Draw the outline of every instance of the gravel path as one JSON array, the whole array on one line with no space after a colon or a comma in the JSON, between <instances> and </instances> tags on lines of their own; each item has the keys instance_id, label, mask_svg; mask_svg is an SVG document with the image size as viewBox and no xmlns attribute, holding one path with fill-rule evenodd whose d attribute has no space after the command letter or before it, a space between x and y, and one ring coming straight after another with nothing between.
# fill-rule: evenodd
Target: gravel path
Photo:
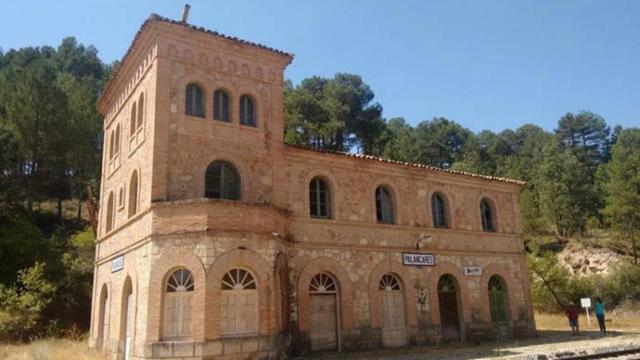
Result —
<instances>
[{"instance_id":1,"label":"gravel path","mask_svg":"<svg viewBox=\"0 0 640 360\"><path fill-rule=\"evenodd\" d=\"M318 354L300 359L321 359L325 360L350 359L407 360L438 359L446 360L473 359L547 360L568 358L576 356L640 347L640 334L634 333L614 333L606 337L602 337L596 332L589 332L578 337L571 336L567 331L539 331L539 337L505 343L453 344L438 346L410 347L395 349L387 349L375 351ZM618 359L640 359L640 354L615 358Z\"/></svg>"}]
</instances>

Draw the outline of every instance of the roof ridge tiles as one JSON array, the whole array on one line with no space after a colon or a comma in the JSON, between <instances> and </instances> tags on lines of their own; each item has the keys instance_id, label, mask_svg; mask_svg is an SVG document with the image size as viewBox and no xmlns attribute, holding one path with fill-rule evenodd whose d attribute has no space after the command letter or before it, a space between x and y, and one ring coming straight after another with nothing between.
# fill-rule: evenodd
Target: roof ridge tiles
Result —
<instances>
[{"instance_id":1,"label":"roof ridge tiles","mask_svg":"<svg viewBox=\"0 0 640 360\"><path fill-rule=\"evenodd\" d=\"M367 154L357 154L339 151L323 149L315 149L307 146L301 145L287 144L288 147L320 153L343 156L358 159L370 160L397 165L401 165L410 167L426 169L450 174L467 176L491 181L495 181L519 185L524 185L527 183L520 180L509 178L478 174L464 171L440 168L436 166L410 162L389 159Z\"/></svg>"}]
</instances>

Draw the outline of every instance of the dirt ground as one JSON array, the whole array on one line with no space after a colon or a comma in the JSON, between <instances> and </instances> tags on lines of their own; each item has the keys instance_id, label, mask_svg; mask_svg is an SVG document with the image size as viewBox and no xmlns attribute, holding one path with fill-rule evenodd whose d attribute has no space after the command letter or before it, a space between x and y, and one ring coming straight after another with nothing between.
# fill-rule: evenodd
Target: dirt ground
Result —
<instances>
[{"instance_id":1,"label":"dirt ground","mask_svg":"<svg viewBox=\"0 0 640 360\"><path fill-rule=\"evenodd\" d=\"M302 358L307 359L339 360L346 359L406 360L437 359L448 360L469 359L511 359L515 360L542 359L554 359L569 355L582 355L629 348L634 347L640 347L640 334L626 334L617 332L605 337L600 336L597 332L584 333L580 336L572 336L565 331L547 331L540 331L537 338L505 343L459 344L453 344L434 347L413 347L398 349L390 349L362 352L349 352L326 354L319 354Z\"/></svg>"},{"instance_id":2,"label":"dirt ground","mask_svg":"<svg viewBox=\"0 0 640 360\"><path fill-rule=\"evenodd\" d=\"M640 319L634 315L626 314L612 319L607 325L612 330L609 336L603 337L597 331L597 324L593 321L590 328L586 323L586 319L582 315L581 322L584 329L581 336L572 336L562 315L536 314L539 337L503 343L491 342L477 344L467 343L437 346L409 347L394 349L381 349L363 352L351 352L316 354L301 359L341 360L346 359L362 360L367 359L392 360L451 359L479 359L548 360L560 358L570 352L575 354L601 352L612 349L620 349L628 347L640 347ZM77 341L54 339L43 339L27 344L14 345L0 344L0 359L5 360L105 360L105 357L88 349L85 341ZM640 353L629 358L640 359Z\"/></svg>"}]
</instances>

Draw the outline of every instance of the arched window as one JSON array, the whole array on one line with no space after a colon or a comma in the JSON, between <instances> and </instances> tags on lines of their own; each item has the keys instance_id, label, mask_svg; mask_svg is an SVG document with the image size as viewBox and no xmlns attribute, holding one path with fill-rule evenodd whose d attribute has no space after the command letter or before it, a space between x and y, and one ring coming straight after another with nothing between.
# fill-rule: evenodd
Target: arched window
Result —
<instances>
[{"instance_id":1,"label":"arched window","mask_svg":"<svg viewBox=\"0 0 640 360\"><path fill-rule=\"evenodd\" d=\"M136 125L137 107L136 102L134 102L131 109L130 120L130 136L133 136L135 133L136 129Z\"/></svg>"},{"instance_id":2,"label":"arched window","mask_svg":"<svg viewBox=\"0 0 640 360\"><path fill-rule=\"evenodd\" d=\"M144 118L144 93L141 93L139 97L138 103L137 122L136 126L136 130L140 128L142 126Z\"/></svg>"},{"instance_id":3,"label":"arched window","mask_svg":"<svg viewBox=\"0 0 640 360\"><path fill-rule=\"evenodd\" d=\"M230 121L229 104L229 95L223 90L219 89L214 92L214 119L217 120L228 122Z\"/></svg>"},{"instance_id":4,"label":"arched window","mask_svg":"<svg viewBox=\"0 0 640 360\"><path fill-rule=\"evenodd\" d=\"M326 273L318 273L312 278L310 283L309 288L310 293L336 293L338 289L337 285L335 281L332 276Z\"/></svg>"},{"instance_id":5,"label":"arched window","mask_svg":"<svg viewBox=\"0 0 640 360\"><path fill-rule=\"evenodd\" d=\"M115 131L111 131L111 133L109 137L109 160L113 159L115 152Z\"/></svg>"},{"instance_id":6,"label":"arched window","mask_svg":"<svg viewBox=\"0 0 640 360\"><path fill-rule=\"evenodd\" d=\"M186 269L178 269L171 274L166 281L164 305L164 321L163 334L165 338L183 338L191 336L191 321L194 286L194 280L191 272Z\"/></svg>"},{"instance_id":7,"label":"arched window","mask_svg":"<svg viewBox=\"0 0 640 360\"><path fill-rule=\"evenodd\" d=\"M322 218L327 219L331 217L330 189L322 179L316 177L312 179L309 185L309 194L310 216L316 218Z\"/></svg>"},{"instance_id":8,"label":"arched window","mask_svg":"<svg viewBox=\"0 0 640 360\"><path fill-rule=\"evenodd\" d=\"M120 125L119 123L116 127L115 138L115 146L114 155L118 155L120 150L120 138L121 136Z\"/></svg>"},{"instance_id":9,"label":"arched window","mask_svg":"<svg viewBox=\"0 0 640 360\"><path fill-rule=\"evenodd\" d=\"M206 116L205 115L204 102L204 97L202 89L198 85L194 84L189 84L186 88L186 104L185 109L187 115L202 117Z\"/></svg>"},{"instance_id":10,"label":"arched window","mask_svg":"<svg viewBox=\"0 0 640 360\"><path fill-rule=\"evenodd\" d=\"M105 228L105 232L109 232L113 229L114 223L114 197L113 192L110 192L108 196L107 205L106 221Z\"/></svg>"},{"instance_id":11,"label":"arched window","mask_svg":"<svg viewBox=\"0 0 640 360\"><path fill-rule=\"evenodd\" d=\"M402 291L400 283L398 279L395 275L389 273L384 275L383 275L379 283L379 290L384 291Z\"/></svg>"},{"instance_id":12,"label":"arched window","mask_svg":"<svg viewBox=\"0 0 640 360\"><path fill-rule=\"evenodd\" d=\"M393 224L395 220L394 217L394 212L392 198L390 193L388 189L384 186L380 186L375 190L376 210L377 223L389 224Z\"/></svg>"},{"instance_id":13,"label":"arched window","mask_svg":"<svg viewBox=\"0 0 640 360\"><path fill-rule=\"evenodd\" d=\"M487 199L482 199L480 203L480 212L482 223L482 227L483 231L490 232L495 232L495 223L493 207L491 202Z\"/></svg>"},{"instance_id":14,"label":"arched window","mask_svg":"<svg viewBox=\"0 0 640 360\"><path fill-rule=\"evenodd\" d=\"M221 286L222 291L221 302L220 323L222 335L238 335L255 334L258 330L258 299L257 284L253 275L245 269L235 268L226 273L222 279Z\"/></svg>"},{"instance_id":15,"label":"arched window","mask_svg":"<svg viewBox=\"0 0 640 360\"><path fill-rule=\"evenodd\" d=\"M256 126L255 109L254 103L250 96L246 95L242 95L239 102L240 108L240 124L245 125L252 126Z\"/></svg>"},{"instance_id":16,"label":"arched window","mask_svg":"<svg viewBox=\"0 0 640 360\"><path fill-rule=\"evenodd\" d=\"M129 190L128 213L128 217L134 216L137 212L138 206L138 173L134 170L131 176L129 186Z\"/></svg>"},{"instance_id":17,"label":"arched window","mask_svg":"<svg viewBox=\"0 0 640 360\"><path fill-rule=\"evenodd\" d=\"M442 196L438 193L434 193L431 200L432 218L434 227L444 228L448 227L448 223L446 203Z\"/></svg>"},{"instance_id":18,"label":"arched window","mask_svg":"<svg viewBox=\"0 0 640 360\"><path fill-rule=\"evenodd\" d=\"M507 302L507 288L503 279L499 275L494 275L489 279L488 288L489 299L490 307L491 319L493 323L508 322Z\"/></svg>"},{"instance_id":19,"label":"arched window","mask_svg":"<svg viewBox=\"0 0 640 360\"><path fill-rule=\"evenodd\" d=\"M236 200L240 200L240 177L237 171L233 165L227 162L221 161L214 161L207 168L205 176L205 197L210 198Z\"/></svg>"}]
</instances>

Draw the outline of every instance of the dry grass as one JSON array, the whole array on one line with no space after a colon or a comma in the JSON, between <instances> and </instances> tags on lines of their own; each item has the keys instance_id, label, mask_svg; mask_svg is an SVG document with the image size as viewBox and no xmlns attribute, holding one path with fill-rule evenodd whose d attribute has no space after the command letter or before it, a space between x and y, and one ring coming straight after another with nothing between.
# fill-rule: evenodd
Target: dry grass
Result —
<instances>
[{"instance_id":1,"label":"dry grass","mask_svg":"<svg viewBox=\"0 0 640 360\"><path fill-rule=\"evenodd\" d=\"M39 340L26 344L8 345L0 344L0 359L7 360L106 360L107 357L88 348L86 341L78 341L58 339ZM607 324L608 330L623 333L640 333L640 312L626 312L611 317ZM544 313L536 312L535 317L538 330L559 331L569 333L568 323L564 315L559 313ZM597 321L593 315L590 328L587 324L586 317L583 313L580 318L581 330L598 332ZM470 350L462 346L428 348L429 352L446 353ZM400 355L426 351L421 348L400 349L389 350L390 354ZM537 344L543 344L547 342L554 343L549 339L538 338L520 342L521 347L529 342ZM495 346L487 343L485 350L490 350ZM347 352L347 359L355 355ZM334 354L336 358L340 358L339 354ZM360 354L366 356L367 352Z\"/></svg>"},{"instance_id":2,"label":"dry grass","mask_svg":"<svg viewBox=\"0 0 640 360\"><path fill-rule=\"evenodd\" d=\"M605 317L607 330L611 331L630 332L640 332L640 314L629 312ZM539 330L564 330L569 331L568 321L564 315L559 313L544 313L536 312L535 317L536 325ZM590 313L591 323L589 327L586 316L583 310L579 319L580 326L581 330L594 331L599 331L597 320L593 312Z\"/></svg>"},{"instance_id":3,"label":"dry grass","mask_svg":"<svg viewBox=\"0 0 640 360\"><path fill-rule=\"evenodd\" d=\"M39 340L26 344L20 344L12 345L0 344L0 359L7 360L107 360L106 356L96 353L88 348L86 341L77 341L58 339L47 339L45 340Z\"/></svg>"}]
</instances>

